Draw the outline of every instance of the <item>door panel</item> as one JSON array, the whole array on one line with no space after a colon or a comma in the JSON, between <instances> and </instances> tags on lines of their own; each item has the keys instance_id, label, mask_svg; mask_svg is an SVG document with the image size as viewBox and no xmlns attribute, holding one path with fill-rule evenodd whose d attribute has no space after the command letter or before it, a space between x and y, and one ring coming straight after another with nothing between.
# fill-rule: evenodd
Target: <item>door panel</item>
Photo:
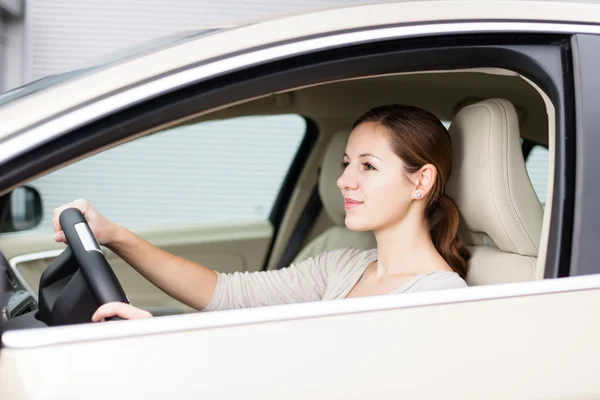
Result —
<instances>
[{"instance_id":1,"label":"door panel","mask_svg":"<svg viewBox=\"0 0 600 400\"><path fill-rule=\"evenodd\" d=\"M262 268L273 234L273 228L267 220L253 222L208 224L196 226L157 228L134 231L139 235L159 247L171 253L207 266L220 272L249 271L256 271ZM37 294L41 274L51 261L64 249L64 245L55 243L52 234L30 236L24 234L0 237L0 246L9 261L31 289ZM156 314L180 312L193 310L167 295L144 278L113 253L105 249L106 256L124 288L132 304L148 309Z\"/></svg>"},{"instance_id":2,"label":"door panel","mask_svg":"<svg viewBox=\"0 0 600 400\"><path fill-rule=\"evenodd\" d=\"M167 398L189 399L201 397L285 399L326 398L398 398L399 393L406 398L516 399L521 398L596 398L600 396L600 381L596 378L600 350L596 340L600 335L600 323L590 316L590 305L600 303L600 289L593 289L427 305L431 299L455 299L474 291L480 293L508 285L418 293L398 296L394 302L421 303L417 306L375 311L351 312L377 300L367 298L325 303L302 304L159 318L141 321L51 329L62 335L68 332L103 335L107 339L20 349L4 348L0 360L0 397L13 392L12 399L35 398L43 393L45 398ZM147 331L175 324L188 327L176 333L158 333L126 338L109 338L130 331ZM527 293L527 288L558 286L556 282L531 282L512 285L516 292ZM316 316L317 307L340 308L347 305L347 314ZM5 343L19 344L18 336L33 338L25 332L14 331L5 334ZM599 283L597 275L583 278ZM98 385L98 376L110 384ZM230 325L213 326L228 320ZM267 322L275 314L279 320Z\"/></svg>"}]
</instances>

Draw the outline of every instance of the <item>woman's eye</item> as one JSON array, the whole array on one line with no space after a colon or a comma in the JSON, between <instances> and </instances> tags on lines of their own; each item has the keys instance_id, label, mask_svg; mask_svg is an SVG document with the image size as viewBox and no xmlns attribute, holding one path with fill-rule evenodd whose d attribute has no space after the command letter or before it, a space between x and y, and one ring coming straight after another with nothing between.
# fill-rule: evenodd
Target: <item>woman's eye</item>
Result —
<instances>
[{"instance_id":1,"label":"woman's eye","mask_svg":"<svg viewBox=\"0 0 600 400\"><path fill-rule=\"evenodd\" d=\"M346 169L349 164L349 162L344 161L340 163L341 167L344 169Z\"/></svg>"},{"instance_id":2,"label":"woman's eye","mask_svg":"<svg viewBox=\"0 0 600 400\"><path fill-rule=\"evenodd\" d=\"M376 169L370 164L368 163L363 163L363 167L365 171L371 171Z\"/></svg>"}]
</instances>

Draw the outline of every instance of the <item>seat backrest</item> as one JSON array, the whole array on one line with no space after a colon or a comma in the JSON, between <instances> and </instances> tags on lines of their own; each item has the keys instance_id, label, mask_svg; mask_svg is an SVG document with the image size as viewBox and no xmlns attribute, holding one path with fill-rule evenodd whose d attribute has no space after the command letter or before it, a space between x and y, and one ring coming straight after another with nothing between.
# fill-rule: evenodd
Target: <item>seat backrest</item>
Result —
<instances>
[{"instance_id":1,"label":"seat backrest","mask_svg":"<svg viewBox=\"0 0 600 400\"><path fill-rule=\"evenodd\" d=\"M319 178L319 194L325 211L334 225L321 234L304 247L293 262L298 262L314 256L324 251L337 249L345 247L352 247L362 249L376 248L376 242L372 232L357 232L351 231L344 226L345 214L343 197L336 183L342 172L340 165L350 133L349 131L340 131L335 134L329 144L322 163Z\"/></svg>"},{"instance_id":2,"label":"seat backrest","mask_svg":"<svg viewBox=\"0 0 600 400\"><path fill-rule=\"evenodd\" d=\"M479 285L539 279L543 278L543 270L536 265L542 226L543 209L528 177L522 152L517 114L512 104L506 100L490 99L463 108L453 120L450 129L453 147L453 169L446 192L456 202L461 214L461 238L469 247L472 253L467 278L468 285ZM347 131L337 133L332 139L323 160L319 182L319 191L324 208L334 225L307 245L293 261L298 262L327 250L332 250L343 247L376 248L376 242L372 232L352 232L344 226L345 213L342 196L335 182L341 173L340 164L349 135Z\"/></svg>"},{"instance_id":3,"label":"seat backrest","mask_svg":"<svg viewBox=\"0 0 600 400\"><path fill-rule=\"evenodd\" d=\"M472 253L467 278L468 285L479 285L539 279L543 279L543 269L536 263L539 249L543 217L543 209L530 181L526 168L521 146L519 124L515 108L509 101L501 99L489 99L463 108L454 118L449 130L453 147L453 169L445 192L456 202L461 214L461 238L469 247Z\"/></svg>"}]
</instances>

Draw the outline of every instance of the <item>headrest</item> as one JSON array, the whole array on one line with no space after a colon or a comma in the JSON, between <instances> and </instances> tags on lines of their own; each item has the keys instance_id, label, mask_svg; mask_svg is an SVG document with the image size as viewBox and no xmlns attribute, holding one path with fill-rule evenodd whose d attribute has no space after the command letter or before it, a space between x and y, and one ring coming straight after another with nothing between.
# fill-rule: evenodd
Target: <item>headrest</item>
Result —
<instances>
[{"instance_id":1,"label":"headrest","mask_svg":"<svg viewBox=\"0 0 600 400\"><path fill-rule=\"evenodd\" d=\"M343 156L350 132L346 130L335 133L329 144L323 159L319 179L319 193L324 209L332 221L337 225L344 225L345 218L344 201L341 192L337 186L337 181L343 171L340 165L343 160Z\"/></svg>"},{"instance_id":2,"label":"headrest","mask_svg":"<svg viewBox=\"0 0 600 400\"><path fill-rule=\"evenodd\" d=\"M453 120L449 131L451 136L453 148L453 161L452 172L447 188L447 193L456 203L461 213L467 231L463 239L469 245L489 244L505 252L537 257L543 219L543 209L529 179L522 152L517 114L515 108L509 101L501 99L489 99L463 108Z\"/></svg>"}]
</instances>

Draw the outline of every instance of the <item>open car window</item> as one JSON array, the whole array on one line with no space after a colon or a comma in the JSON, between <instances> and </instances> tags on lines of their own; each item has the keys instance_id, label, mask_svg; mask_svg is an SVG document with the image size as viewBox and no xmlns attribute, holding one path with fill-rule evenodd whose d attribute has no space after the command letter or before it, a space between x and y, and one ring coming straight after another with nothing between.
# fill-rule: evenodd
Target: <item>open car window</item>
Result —
<instances>
[{"instance_id":1,"label":"open car window","mask_svg":"<svg viewBox=\"0 0 600 400\"><path fill-rule=\"evenodd\" d=\"M243 117L197 123L166 130L144 137L93 156L51 173L30 183L42 196L44 207L42 223L29 233L52 232L51 218L53 209L78 198L85 198L100 209L106 217L131 228L216 223L231 221L267 221L283 181L307 128L304 118L294 114L283 115Z\"/></svg>"}]
</instances>

